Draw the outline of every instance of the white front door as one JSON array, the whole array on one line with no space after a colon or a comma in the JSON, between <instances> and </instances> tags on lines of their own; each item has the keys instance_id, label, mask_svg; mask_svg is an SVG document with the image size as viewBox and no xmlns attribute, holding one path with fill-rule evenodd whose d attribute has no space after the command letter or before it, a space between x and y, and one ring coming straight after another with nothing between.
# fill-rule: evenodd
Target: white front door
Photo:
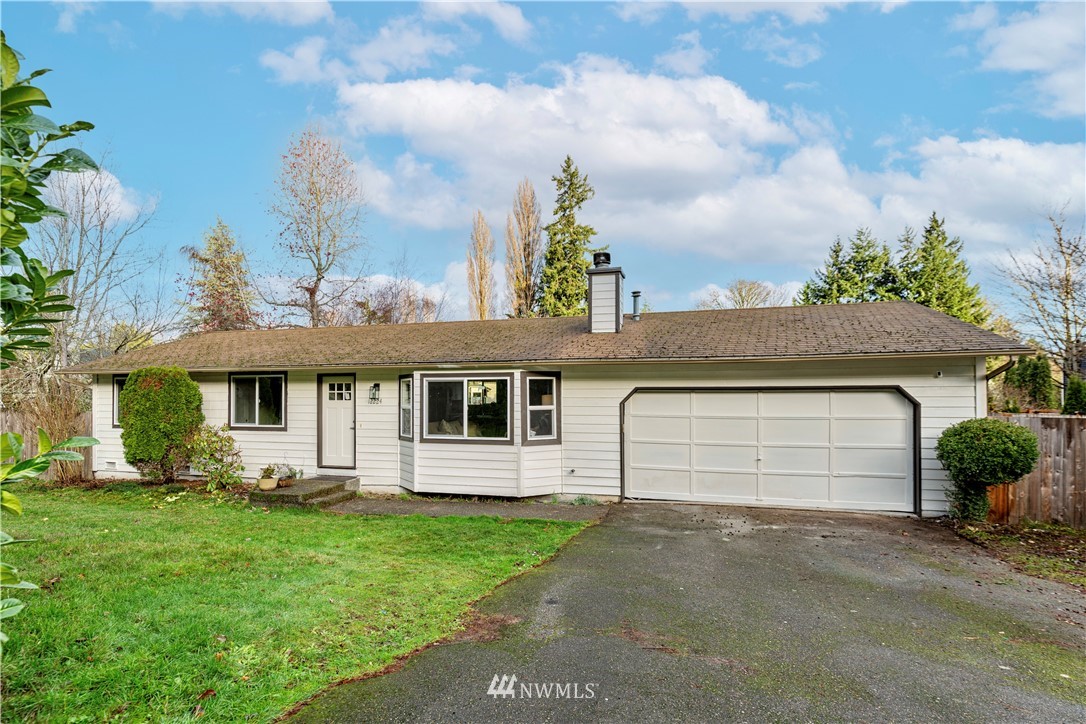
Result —
<instances>
[{"instance_id":1,"label":"white front door","mask_svg":"<svg viewBox=\"0 0 1086 724\"><path fill-rule=\"evenodd\" d=\"M318 446L319 450L318 467L345 468L353 469L355 465L355 380L353 376L324 376L320 386L320 406L321 410Z\"/></svg>"}]
</instances>

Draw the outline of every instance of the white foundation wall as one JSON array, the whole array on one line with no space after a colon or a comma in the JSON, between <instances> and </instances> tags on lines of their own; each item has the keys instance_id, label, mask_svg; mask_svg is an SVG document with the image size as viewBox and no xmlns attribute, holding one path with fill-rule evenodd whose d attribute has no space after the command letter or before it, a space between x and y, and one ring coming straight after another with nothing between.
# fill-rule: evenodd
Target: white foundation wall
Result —
<instances>
[{"instance_id":1,"label":"white foundation wall","mask_svg":"<svg viewBox=\"0 0 1086 724\"><path fill-rule=\"evenodd\" d=\"M940 433L950 424L986 414L985 387L977 381L978 370L984 371L984 358L963 357L902 360L673 364L645 364L569 366L562 369L563 494L621 495L620 422L619 404L633 389L649 387L900 386L920 402L920 455L922 509L925 515L937 515L946 512L947 503L944 491L948 481L933 449Z\"/></svg>"}]
</instances>

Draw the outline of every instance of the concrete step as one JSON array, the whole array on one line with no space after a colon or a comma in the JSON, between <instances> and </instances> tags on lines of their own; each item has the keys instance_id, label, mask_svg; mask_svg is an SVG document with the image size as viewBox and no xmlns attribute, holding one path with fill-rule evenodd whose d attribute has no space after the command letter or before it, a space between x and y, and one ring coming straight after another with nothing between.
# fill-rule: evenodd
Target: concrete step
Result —
<instances>
[{"instance_id":1,"label":"concrete step","mask_svg":"<svg viewBox=\"0 0 1086 724\"><path fill-rule=\"evenodd\" d=\"M344 490L345 480L323 479L306 479L295 482L291 487L280 487L270 491L252 490L249 495L249 500L251 504L263 506L301 506L308 505L310 501L332 495L345 492L354 492Z\"/></svg>"},{"instance_id":2,"label":"concrete step","mask_svg":"<svg viewBox=\"0 0 1086 724\"><path fill-rule=\"evenodd\" d=\"M338 504L356 498L357 492L350 490L342 490L323 496L307 500L304 504L307 507L317 507L321 509L326 509Z\"/></svg>"}]
</instances>

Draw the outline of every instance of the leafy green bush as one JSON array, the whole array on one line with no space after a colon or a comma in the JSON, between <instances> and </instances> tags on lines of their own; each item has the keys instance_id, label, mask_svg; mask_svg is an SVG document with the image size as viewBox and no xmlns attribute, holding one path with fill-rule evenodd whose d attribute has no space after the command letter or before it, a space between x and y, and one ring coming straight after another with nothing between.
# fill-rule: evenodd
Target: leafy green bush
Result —
<instances>
[{"instance_id":1,"label":"leafy green bush","mask_svg":"<svg viewBox=\"0 0 1086 724\"><path fill-rule=\"evenodd\" d=\"M207 484L207 490L211 491L241 484L244 467L235 439L229 434L229 426L224 424L220 428L204 424L200 429L193 440L191 464L202 472Z\"/></svg>"},{"instance_id":2,"label":"leafy green bush","mask_svg":"<svg viewBox=\"0 0 1086 724\"><path fill-rule=\"evenodd\" d=\"M1086 380L1080 377L1073 375L1067 378L1064 403L1062 410L1063 414L1067 415L1076 414L1086 414Z\"/></svg>"},{"instance_id":3,"label":"leafy green bush","mask_svg":"<svg viewBox=\"0 0 1086 724\"><path fill-rule=\"evenodd\" d=\"M989 507L987 492L989 486L1015 482L1032 470L1039 457L1037 438L1030 430L1006 421L988 418L967 420L947 428L936 443L937 458L943 465L954 487L947 493L951 503L951 516L966 520L983 520L987 515Z\"/></svg>"},{"instance_id":4,"label":"leafy green bush","mask_svg":"<svg viewBox=\"0 0 1086 724\"><path fill-rule=\"evenodd\" d=\"M191 457L192 443L204 419L201 394L198 386L183 369L176 367L148 367L131 372L119 396L119 420L122 428L121 437L127 462L152 479L168 483L174 481L179 470L187 466Z\"/></svg>"},{"instance_id":5,"label":"leafy green bush","mask_svg":"<svg viewBox=\"0 0 1086 724\"><path fill-rule=\"evenodd\" d=\"M1023 404L1030 409L1053 409L1057 407L1057 401L1055 388L1052 378L1050 362L1043 354L1035 357L1021 359L1016 366L1007 371L1005 380L1007 384L1023 393Z\"/></svg>"}]
</instances>

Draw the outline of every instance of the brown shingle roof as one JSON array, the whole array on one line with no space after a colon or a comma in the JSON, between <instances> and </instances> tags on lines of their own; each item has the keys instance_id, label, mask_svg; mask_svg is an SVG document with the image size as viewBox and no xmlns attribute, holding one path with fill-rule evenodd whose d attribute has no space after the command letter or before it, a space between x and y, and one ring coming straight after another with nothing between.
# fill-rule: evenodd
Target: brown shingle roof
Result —
<instances>
[{"instance_id":1,"label":"brown shingle roof","mask_svg":"<svg viewBox=\"0 0 1086 724\"><path fill-rule=\"evenodd\" d=\"M814 359L828 357L901 356L944 354L988 355L1031 353L1030 348L909 301L862 304L651 313L634 323L628 315L621 333L590 334L587 317L489 320L377 326L302 328L203 333L67 368L69 373L124 372L150 365L175 365L191 370L222 370L463 364L637 361Z\"/></svg>"}]
</instances>

